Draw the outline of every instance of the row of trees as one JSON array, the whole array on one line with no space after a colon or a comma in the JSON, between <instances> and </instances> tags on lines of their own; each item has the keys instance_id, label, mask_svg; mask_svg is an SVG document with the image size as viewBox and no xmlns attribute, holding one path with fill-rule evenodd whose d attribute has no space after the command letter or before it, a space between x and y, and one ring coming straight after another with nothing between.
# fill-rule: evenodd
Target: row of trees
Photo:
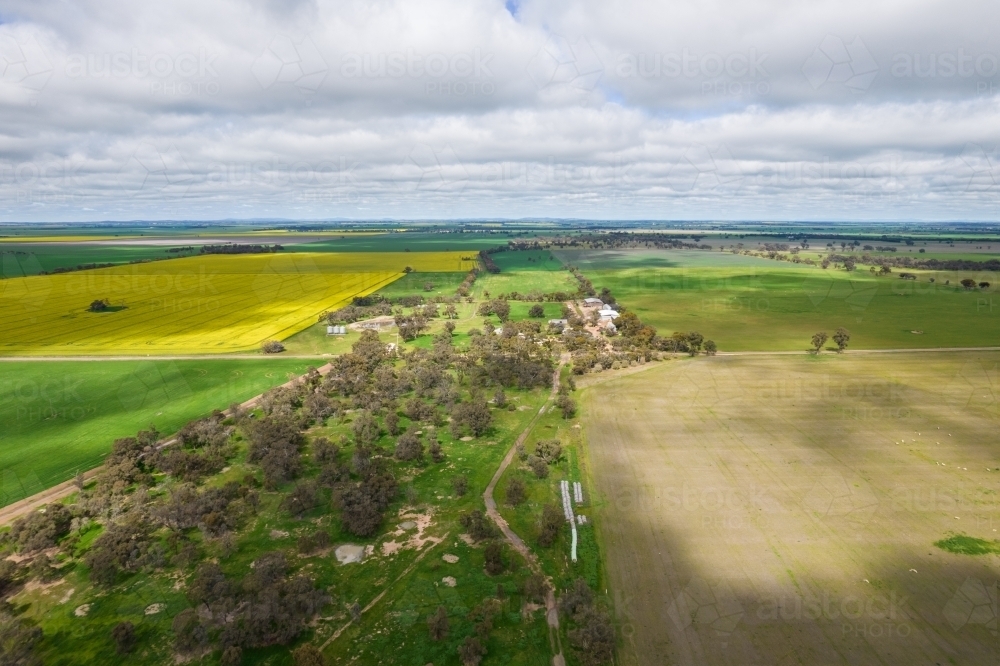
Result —
<instances>
[{"instance_id":1,"label":"row of trees","mask_svg":"<svg viewBox=\"0 0 1000 666\"><path fill-rule=\"evenodd\" d=\"M833 335L833 340L836 344L838 353L843 352L847 347L851 337L850 331L840 326ZM812 336L811 343L815 354L819 354L829 337L825 331L821 331L816 333Z\"/></svg>"}]
</instances>

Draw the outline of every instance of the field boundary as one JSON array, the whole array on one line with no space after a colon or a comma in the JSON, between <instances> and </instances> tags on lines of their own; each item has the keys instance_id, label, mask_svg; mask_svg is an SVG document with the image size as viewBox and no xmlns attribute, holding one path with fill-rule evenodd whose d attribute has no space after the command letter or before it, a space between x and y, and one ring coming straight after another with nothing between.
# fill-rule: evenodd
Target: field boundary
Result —
<instances>
[{"instance_id":1,"label":"field boundary","mask_svg":"<svg viewBox=\"0 0 1000 666\"><path fill-rule=\"evenodd\" d=\"M69 480L11 504L0 508L0 526L6 525L30 512L52 502L57 501L69 496L78 491L74 480ZM271 389L292 387L304 381L305 375L301 375ZM165 448L177 442L176 437L172 436L161 439L156 445L157 450ZM240 404L240 408L250 408L255 406L262 397L263 393L246 400ZM103 465L83 472L84 480L90 480L103 469ZM329 373L333 366L328 363L316 369L321 376ZM223 414L230 414L229 408L223 410Z\"/></svg>"},{"instance_id":2,"label":"field boundary","mask_svg":"<svg viewBox=\"0 0 1000 666\"><path fill-rule=\"evenodd\" d=\"M1000 346L976 346L974 347L949 347L927 348L896 348L874 349L861 349L845 350L843 352L829 351L818 355L824 356L837 355L877 354L888 353L923 353L956 352L1000 351ZM749 351L716 352L718 356L774 355L816 355L811 350L789 351Z\"/></svg>"}]
</instances>

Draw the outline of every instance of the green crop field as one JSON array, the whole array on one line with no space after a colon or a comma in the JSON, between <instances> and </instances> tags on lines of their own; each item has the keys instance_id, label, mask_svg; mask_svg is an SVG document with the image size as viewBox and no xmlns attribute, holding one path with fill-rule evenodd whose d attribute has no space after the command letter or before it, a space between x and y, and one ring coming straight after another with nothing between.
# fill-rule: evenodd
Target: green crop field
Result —
<instances>
[{"instance_id":1,"label":"green crop field","mask_svg":"<svg viewBox=\"0 0 1000 666\"><path fill-rule=\"evenodd\" d=\"M34 275L46 271L50 272L58 268L74 268L79 265L90 264L124 264L134 261L166 259L189 256L195 251L176 253L167 251L165 246L114 245L79 243L61 243L37 244L24 242L4 244L0 241L0 276L6 279Z\"/></svg>"},{"instance_id":2,"label":"green crop field","mask_svg":"<svg viewBox=\"0 0 1000 666\"><path fill-rule=\"evenodd\" d=\"M72 478L75 473L98 466L115 438L129 436L153 423L163 433L171 433L190 420L247 399L287 380L290 373L302 374L311 363L301 359L268 359L264 360L90 361L46 361L4 362L0 367L0 423L4 423L0 440L0 507Z\"/></svg>"},{"instance_id":3,"label":"green crop field","mask_svg":"<svg viewBox=\"0 0 1000 666\"><path fill-rule=\"evenodd\" d=\"M901 280L897 274L877 278L865 270L849 272L718 252L641 250L635 251L561 251L556 254L565 262L578 266L597 288L608 287L619 301L664 336L674 331L698 331L718 343L720 350L805 350L813 333L820 330L832 332L842 325L852 333L850 349L990 346L1000 339L1000 298L994 277L988 274L911 271L919 276L917 281ZM957 283L966 276L993 283L989 290L966 291Z\"/></svg>"},{"instance_id":4,"label":"green crop field","mask_svg":"<svg viewBox=\"0 0 1000 666\"><path fill-rule=\"evenodd\" d=\"M475 283L476 294L481 297L487 291L492 297L504 293L518 292L524 294L534 291L541 293L560 291L574 293L578 287L577 282L557 257L548 250L502 252L490 255L502 272L496 274L482 273Z\"/></svg>"}]
</instances>

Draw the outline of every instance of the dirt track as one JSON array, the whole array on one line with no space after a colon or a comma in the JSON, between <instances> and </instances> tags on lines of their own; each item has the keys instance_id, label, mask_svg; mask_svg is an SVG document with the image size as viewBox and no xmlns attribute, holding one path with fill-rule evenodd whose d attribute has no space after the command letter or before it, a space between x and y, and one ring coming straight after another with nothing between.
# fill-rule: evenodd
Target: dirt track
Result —
<instances>
[{"instance_id":1,"label":"dirt track","mask_svg":"<svg viewBox=\"0 0 1000 666\"><path fill-rule=\"evenodd\" d=\"M560 375L563 366L569 362L569 354L563 353L553 375L551 392L548 399L539 409L511 447L495 473L483 494L487 514L497 525L510 545L523 556L534 573L542 573L538 559L526 544L511 528L499 512L494 497L494 492L497 484L512 461L518 446L524 443L543 411L551 402L558 392ZM546 614L553 654L553 665L565 664L562 652L561 640L558 632L559 618L554 591L550 585L546 595Z\"/></svg>"},{"instance_id":2,"label":"dirt track","mask_svg":"<svg viewBox=\"0 0 1000 666\"><path fill-rule=\"evenodd\" d=\"M895 354L876 360L867 354L821 357L744 355L671 362L585 388L583 402L590 459L601 508L598 525L622 639L621 664L874 664L995 663L1000 557L954 555L932 545L954 531L989 539L1000 538L1000 464L996 431L1000 421L1000 352Z\"/></svg>"}]
</instances>

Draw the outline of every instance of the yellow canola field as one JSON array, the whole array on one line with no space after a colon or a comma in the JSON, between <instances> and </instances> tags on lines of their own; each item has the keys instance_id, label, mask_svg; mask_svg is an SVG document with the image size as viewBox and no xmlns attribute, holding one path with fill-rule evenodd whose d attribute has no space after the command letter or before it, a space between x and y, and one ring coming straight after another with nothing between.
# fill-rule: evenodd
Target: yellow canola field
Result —
<instances>
[{"instance_id":1,"label":"yellow canola field","mask_svg":"<svg viewBox=\"0 0 1000 666\"><path fill-rule=\"evenodd\" d=\"M315 323L320 313L343 306L356 296L369 294L401 278L407 265L418 272L468 271L474 266L473 252L414 253L302 253L250 255L209 255L61 274L0 280L0 355L68 355L109 354L215 353L255 350L266 339L283 339ZM108 312L88 312L90 302L107 298L113 307Z\"/></svg>"}]
</instances>

